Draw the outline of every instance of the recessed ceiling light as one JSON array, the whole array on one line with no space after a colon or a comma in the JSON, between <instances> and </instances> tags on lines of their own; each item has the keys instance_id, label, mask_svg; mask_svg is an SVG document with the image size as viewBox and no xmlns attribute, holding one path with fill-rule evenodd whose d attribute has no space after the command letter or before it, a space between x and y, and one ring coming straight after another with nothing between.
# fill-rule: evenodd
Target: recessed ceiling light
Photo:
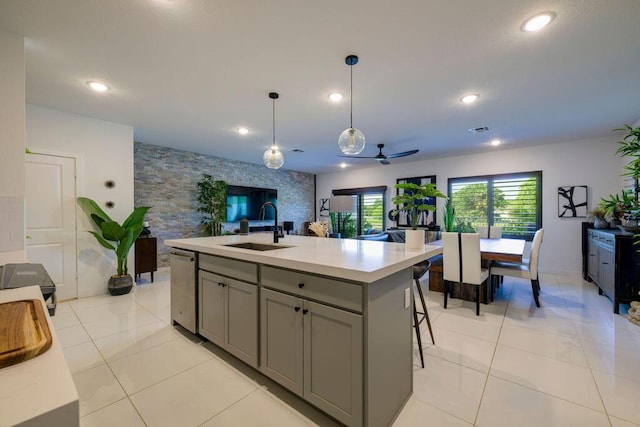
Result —
<instances>
[{"instance_id":1,"label":"recessed ceiling light","mask_svg":"<svg viewBox=\"0 0 640 427\"><path fill-rule=\"evenodd\" d=\"M347 163L343 162L341 164L340 162L340 166L341 168L345 168L349 165Z\"/></svg>"},{"instance_id":2,"label":"recessed ceiling light","mask_svg":"<svg viewBox=\"0 0 640 427\"><path fill-rule=\"evenodd\" d=\"M249 133L249 130L247 128L241 127L237 129L237 132L242 135L245 135Z\"/></svg>"},{"instance_id":3,"label":"recessed ceiling light","mask_svg":"<svg viewBox=\"0 0 640 427\"><path fill-rule=\"evenodd\" d=\"M495 139L490 142L490 144L493 146L497 146L501 144L502 142L502 141L498 139Z\"/></svg>"},{"instance_id":4,"label":"recessed ceiling light","mask_svg":"<svg viewBox=\"0 0 640 427\"><path fill-rule=\"evenodd\" d=\"M336 92L329 94L329 99L333 102L339 102L343 100L344 96L343 94Z\"/></svg>"},{"instance_id":5,"label":"recessed ceiling light","mask_svg":"<svg viewBox=\"0 0 640 427\"><path fill-rule=\"evenodd\" d=\"M540 30L550 23L555 17L555 13L551 12L545 12L547 13L540 14L533 17L526 21L521 27L522 31L529 32L535 32Z\"/></svg>"},{"instance_id":6,"label":"recessed ceiling light","mask_svg":"<svg viewBox=\"0 0 640 427\"><path fill-rule=\"evenodd\" d=\"M476 101L479 97L479 95L475 94L468 94L459 99L466 104L470 104Z\"/></svg>"},{"instance_id":7,"label":"recessed ceiling light","mask_svg":"<svg viewBox=\"0 0 640 427\"><path fill-rule=\"evenodd\" d=\"M109 90L111 88L105 84L100 82L94 81L90 81L86 84L93 90L99 92L104 92Z\"/></svg>"}]
</instances>

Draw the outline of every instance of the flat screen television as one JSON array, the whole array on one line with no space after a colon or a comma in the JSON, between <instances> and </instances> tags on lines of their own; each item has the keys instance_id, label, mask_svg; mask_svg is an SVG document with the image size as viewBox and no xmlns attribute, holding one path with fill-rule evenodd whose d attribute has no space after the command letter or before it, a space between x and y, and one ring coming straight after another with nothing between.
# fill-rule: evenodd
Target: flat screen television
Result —
<instances>
[{"instance_id":1,"label":"flat screen television","mask_svg":"<svg viewBox=\"0 0 640 427\"><path fill-rule=\"evenodd\" d=\"M227 222L238 222L245 218L248 220L260 220L259 213L260 208L265 202L269 201L277 205L277 190L273 189L229 185L227 191ZM275 216L274 209L267 207L265 210L264 220L274 220Z\"/></svg>"}]
</instances>

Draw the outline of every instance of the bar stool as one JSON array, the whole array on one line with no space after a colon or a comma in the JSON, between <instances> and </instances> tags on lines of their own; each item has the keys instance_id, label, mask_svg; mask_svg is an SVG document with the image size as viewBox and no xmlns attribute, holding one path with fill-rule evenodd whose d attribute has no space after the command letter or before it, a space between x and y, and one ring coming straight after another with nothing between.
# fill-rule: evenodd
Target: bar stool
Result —
<instances>
[{"instance_id":1,"label":"bar stool","mask_svg":"<svg viewBox=\"0 0 640 427\"><path fill-rule=\"evenodd\" d=\"M435 346L435 342L429 317L425 301L420 282L421 277L429 270L431 261L427 260L413 266L413 276L418 292L423 310L423 312L418 312L416 306L415 297L414 299L413 310L414 324L420 355L422 368L424 368L424 359L419 324L426 319L432 342Z\"/></svg>"}]
</instances>

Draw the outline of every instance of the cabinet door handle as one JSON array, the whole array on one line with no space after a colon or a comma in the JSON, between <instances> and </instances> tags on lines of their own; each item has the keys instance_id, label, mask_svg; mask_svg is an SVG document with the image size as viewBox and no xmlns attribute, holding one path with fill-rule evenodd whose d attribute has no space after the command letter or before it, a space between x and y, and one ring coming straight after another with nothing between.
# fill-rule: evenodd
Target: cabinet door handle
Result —
<instances>
[{"instance_id":1,"label":"cabinet door handle","mask_svg":"<svg viewBox=\"0 0 640 427\"><path fill-rule=\"evenodd\" d=\"M218 285L224 287L227 285L221 282L219 282Z\"/></svg>"},{"instance_id":2,"label":"cabinet door handle","mask_svg":"<svg viewBox=\"0 0 640 427\"><path fill-rule=\"evenodd\" d=\"M607 265L610 263L606 262L602 262L603 265Z\"/></svg>"},{"instance_id":3,"label":"cabinet door handle","mask_svg":"<svg viewBox=\"0 0 640 427\"><path fill-rule=\"evenodd\" d=\"M300 282L299 284L298 282L298 287L301 288L305 287L304 286L304 283Z\"/></svg>"},{"instance_id":4,"label":"cabinet door handle","mask_svg":"<svg viewBox=\"0 0 640 427\"><path fill-rule=\"evenodd\" d=\"M296 307L293 309L297 312L301 311L300 310L300 307Z\"/></svg>"},{"instance_id":5,"label":"cabinet door handle","mask_svg":"<svg viewBox=\"0 0 640 427\"><path fill-rule=\"evenodd\" d=\"M308 309L303 309L303 315L305 315L310 311Z\"/></svg>"}]
</instances>

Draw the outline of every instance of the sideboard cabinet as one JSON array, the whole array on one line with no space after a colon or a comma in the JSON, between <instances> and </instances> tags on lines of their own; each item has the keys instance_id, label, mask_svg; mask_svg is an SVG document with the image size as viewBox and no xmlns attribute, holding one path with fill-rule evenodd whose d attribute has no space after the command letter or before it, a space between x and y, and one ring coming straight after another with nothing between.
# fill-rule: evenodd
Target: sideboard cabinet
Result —
<instances>
[{"instance_id":1,"label":"sideboard cabinet","mask_svg":"<svg viewBox=\"0 0 640 427\"><path fill-rule=\"evenodd\" d=\"M136 280L139 280L142 273L151 273L151 283L154 279L154 272L157 271L157 238L153 237L140 237L136 239L135 246L135 274Z\"/></svg>"},{"instance_id":2,"label":"sideboard cabinet","mask_svg":"<svg viewBox=\"0 0 640 427\"><path fill-rule=\"evenodd\" d=\"M634 239L633 234L613 229L597 229L591 228L589 223L583 223L582 232L583 278L596 284L599 289L599 293L605 295L612 300L614 313L619 313L619 304L639 300L640 282L640 246L633 244Z\"/></svg>"}]
</instances>

